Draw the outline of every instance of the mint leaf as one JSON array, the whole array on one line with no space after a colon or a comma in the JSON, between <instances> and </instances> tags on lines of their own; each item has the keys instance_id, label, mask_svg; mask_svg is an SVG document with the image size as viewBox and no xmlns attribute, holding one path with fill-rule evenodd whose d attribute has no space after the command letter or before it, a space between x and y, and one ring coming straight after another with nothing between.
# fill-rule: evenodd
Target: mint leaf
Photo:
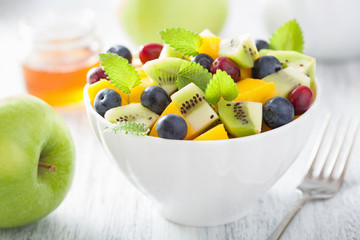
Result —
<instances>
[{"instance_id":1,"label":"mint leaf","mask_svg":"<svg viewBox=\"0 0 360 240\"><path fill-rule=\"evenodd\" d=\"M229 75L225 72L218 69L216 73L210 81L206 89L205 93L205 97L208 102L213 105L217 104L221 97L228 101L232 101L233 100L238 96L239 92L237 86L234 82L230 75Z\"/></svg>"},{"instance_id":2,"label":"mint leaf","mask_svg":"<svg viewBox=\"0 0 360 240\"><path fill-rule=\"evenodd\" d=\"M104 68L105 72L108 76L112 84L126 94L131 94L131 89L141 84L141 79L139 75L133 66L129 63L127 59L121 57L116 54L110 53L104 53L100 54L99 53L101 64Z\"/></svg>"},{"instance_id":3,"label":"mint leaf","mask_svg":"<svg viewBox=\"0 0 360 240\"><path fill-rule=\"evenodd\" d=\"M279 50L285 50L296 51L302 53L303 51L304 40L302 31L299 25L296 20L297 19L294 19L287 22L278 28L272 35L269 42L269 47L270 49Z\"/></svg>"},{"instance_id":4,"label":"mint leaf","mask_svg":"<svg viewBox=\"0 0 360 240\"><path fill-rule=\"evenodd\" d=\"M205 92L206 89L209 82L212 77L212 74L198 63L194 62L187 62L183 64L182 64L178 73L177 83L178 87L179 90L184 87L190 83L193 83L198 86L201 90Z\"/></svg>"},{"instance_id":5,"label":"mint leaf","mask_svg":"<svg viewBox=\"0 0 360 240\"><path fill-rule=\"evenodd\" d=\"M195 56L199 54L198 52L197 52L201 44L202 40L200 36L196 33L191 31L184 28L167 28L159 32L160 38L167 44L175 50L185 55L190 56Z\"/></svg>"},{"instance_id":6,"label":"mint leaf","mask_svg":"<svg viewBox=\"0 0 360 240\"><path fill-rule=\"evenodd\" d=\"M105 131L110 132L112 131L116 133L119 131L121 131L125 133L126 134L130 134L140 136L146 136L149 131L148 127L147 129L145 123L139 123L133 122L124 121L120 122L114 123L112 127L107 127L106 126Z\"/></svg>"}]
</instances>

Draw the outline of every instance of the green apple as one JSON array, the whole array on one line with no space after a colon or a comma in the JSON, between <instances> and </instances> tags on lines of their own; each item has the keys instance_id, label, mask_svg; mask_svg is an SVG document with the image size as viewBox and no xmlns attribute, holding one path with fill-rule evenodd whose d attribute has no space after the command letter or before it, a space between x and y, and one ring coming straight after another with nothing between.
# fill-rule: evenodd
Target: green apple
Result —
<instances>
[{"instance_id":1,"label":"green apple","mask_svg":"<svg viewBox=\"0 0 360 240\"><path fill-rule=\"evenodd\" d=\"M157 33L167 27L184 27L196 32L200 32L205 29L209 29L213 33L218 34L224 25L227 16L228 8L228 0L144 0L125 0L120 7L120 13L121 24L124 30L135 43L140 45L152 42L161 42Z\"/></svg>"},{"instance_id":2,"label":"green apple","mask_svg":"<svg viewBox=\"0 0 360 240\"><path fill-rule=\"evenodd\" d=\"M73 177L75 161L75 151L73 141L69 131L65 123L58 113L45 102L32 96L23 96L19 97L11 97L0 101L0 228L5 228L21 226L31 223L47 215L59 206L65 197L70 187Z\"/></svg>"}]
</instances>

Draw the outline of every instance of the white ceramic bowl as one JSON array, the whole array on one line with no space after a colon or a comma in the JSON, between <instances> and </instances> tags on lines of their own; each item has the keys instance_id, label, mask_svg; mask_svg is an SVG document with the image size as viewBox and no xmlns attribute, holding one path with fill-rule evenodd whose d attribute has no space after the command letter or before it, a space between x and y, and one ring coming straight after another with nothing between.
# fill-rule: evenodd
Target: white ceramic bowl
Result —
<instances>
[{"instance_id":1,"label":"white ceramic bowl","mask_svg":"<svg viewBox=\"0 0 360 240\"><path fill-rule=\"evenodd\" d=\"M104 131L105 127L112 125L94 111L90 103L86 86L84 90L84 100L89 120L99 142L105 149L108 155L117 165L121 171L132 184L156 203L159 207L161 214L167 219L180 224L195 226L210 226L223 224L240 218L246 215L259 196L269 189L287 170L302 150L312 129L318 107L320 91L319 85L317 85L317 97L311 108L302 116L288 124L276 129L256 135L226 140L206 141L190 141L170 140L146 136L127 135L120 132L116 133Z\"/></svg>"}]
</instances>

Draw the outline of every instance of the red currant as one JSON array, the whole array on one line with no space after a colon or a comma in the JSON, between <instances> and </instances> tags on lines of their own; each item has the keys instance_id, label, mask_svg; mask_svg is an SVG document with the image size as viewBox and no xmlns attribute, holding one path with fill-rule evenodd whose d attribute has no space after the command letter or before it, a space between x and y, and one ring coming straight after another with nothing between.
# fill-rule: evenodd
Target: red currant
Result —
<instances>
[{"instance_id":1,"label":"red currant","mask_svg":"<svg viewBox=\"0 0 360 240\"><path fill-rule=\"evenodd\" d=\"M310 88L309 88L305 86L299 86L294 89L289 93L289 97L288 98L294 107L295 113L295 115L298 115L302 114L307 111L310 107L313 101L313 94Z\"/></svg>"},{"instance_id":2,"label":"red currant","mask_svg":"<svg viewBox=\"0 0 360 240\"><path fill-rule=\"evenodd\" d=\"M227 57L223 57L223 56L216 59L215 59L210 68L210 72L214 74L215 74L218 69L224 71L231 76L234 81L234 82L238 82L240 79L240 70L237 64L231 59Z\"/></svg>"},{"instance_id":3,"label":"red currant","mask_svg":"<svg viewBox=\"0 0 360 240\"><path fill-rule=\"evenodd\" d=\"M144 64L148 61L158 58L163 48L163 45L156 43L150 43L145 45L140 49L139 56L139 57L142 63Z\"/></svg>"},{"instance_id":4,"label":"red currant","mask_svg":"<svg viewBox=\"0 0 360 240\"><path fill-rule=\"evenodd\" d=\"M100 67L96 67L92 68L88 71L86 79L89 84L92 84L100 80L101 79L108 79L108 77L104 70Z\"/></svg>"}]
</instances>

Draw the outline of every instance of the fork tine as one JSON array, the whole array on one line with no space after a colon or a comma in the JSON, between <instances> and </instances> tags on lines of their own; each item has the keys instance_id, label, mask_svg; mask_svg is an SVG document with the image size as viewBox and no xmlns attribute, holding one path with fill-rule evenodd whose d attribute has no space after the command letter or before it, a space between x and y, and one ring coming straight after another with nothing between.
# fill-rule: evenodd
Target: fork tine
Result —
<instances>
[{"instance_id":1,"label":"fork tine","mask_svg":"<svg viewBox=\"0 0 360 240\"><path fill-rule=\"evenodd\" d=\"M331 116L330 113L327 113L321 130L320 135L318 139L314 148L315 152L314 154L315 154L313 158L312 157L312 162L310 167L305 177L306 178L311 178L313 174L314 169L317 161L316 160L319 156L319 149L321 149L323 145L325 133L326 133L328 129Z\"/></svg>"},{"instance_id":2,"label":"fork tine","mask_svg":"<svg viewBox=\"0 0 360 240\"><path fill-rule=\"evenodd\" d=\"M329 176L330 176L330 180L333 181L335 180L335 174L337 167L335 167L341 163L341 159L346 159L342 161L345 161L343 168L342 166L341 174L337 181L337 182L340 186L343 183L346 172L351 155L358 131L359 131L360 123L359 119L358 117L355 121L355 127L353 133L351 137L351 141L348 148L345 152L342 158L339 153L336 159L336 161L332 170ZM350 131L351 121L349 121L347 129L348 134L345 135L342 144L341 148L342 150L344 148L345 138L352 132Z\"/></svg>"},{"instance_id":3,"label":"fork tine","mask_svg":"<svg viewBox=\"0 0 360 240\"><path fill-rule=\"evenodd\" d=\"M348 125L350 124L345 124L345 129L343 130L341 129L343 133L344 134L341 134L339 124L340 126L341 120L342 119L338 118L334 127L334 132L331 136L329 146L326 153L325 154L324 158L325 160L319 175L319 179L324 179L326 170L330 168L329 167L328 165L332 162L331 161L330 153L333 151L334 156L338 156L339 155L341 150L348 130ZM339 136L341 140L340 144L334 145L336 144L336 140ZM335 162L333 166L334 168L336 162Z\"/></svg>"}]
</instances>

